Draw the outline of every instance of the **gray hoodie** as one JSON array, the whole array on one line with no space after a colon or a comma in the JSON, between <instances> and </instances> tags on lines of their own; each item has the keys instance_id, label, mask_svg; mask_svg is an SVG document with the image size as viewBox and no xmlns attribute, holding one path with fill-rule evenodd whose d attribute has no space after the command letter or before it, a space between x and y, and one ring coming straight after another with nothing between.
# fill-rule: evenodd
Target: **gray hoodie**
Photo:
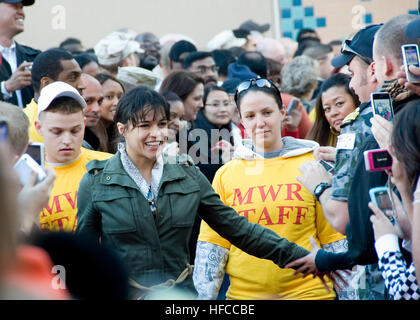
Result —
<instances>
[{"instance_id":1,"label":"gray hoodie","mask_svg":"<svg viewBox=\"0 0 420 320\"><path fill-rule=\"evenodd\" d=\"M233 155L233 159L238 159L251 160L267 158L282 157L289 158L302 155L308 153L313 152L315 148L319 146L317 142L309 140L300 139L296 139L292 137L287 136L282 138L284 146L281 150L262 154L255 151L255 148L251 139L243 139L241 144L238 144L235 148Z\"/></svg>"}]
</instances>

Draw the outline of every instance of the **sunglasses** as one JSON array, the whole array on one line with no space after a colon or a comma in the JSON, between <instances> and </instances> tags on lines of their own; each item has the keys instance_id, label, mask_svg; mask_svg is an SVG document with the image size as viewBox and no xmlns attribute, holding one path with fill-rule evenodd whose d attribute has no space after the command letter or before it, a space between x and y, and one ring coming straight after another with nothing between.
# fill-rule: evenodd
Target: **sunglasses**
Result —
<instances>
[{"instance_id":1,"label":"sunglasses","mask_svg":"<svg viewBox=\"0 0 420 320\"><path fill-rule=\"evenodd\" d=\"M238 98L241 93L251 88L251 87L266 88L273 90L279 96L280 96L280 92L278 88L275 85L275 84L268 80L263 78L259 78L257 79L252 79L241 82L237 87L235 94L235 101L238 105Z\"/></svg>"},{"instance_id":2,"label":"sunglasses","mask_svg":"<svg viewBox=\"0 0 420 320\"><path fill-rule=\"evenodd\" d=\"M365 63L369 65L372 63L372 59L363 56L350 47L350 44L351 40L347 39L342 42L341 53L348 52L353 54L357 56L365 62Z\"/></svg>"}]
</instances>

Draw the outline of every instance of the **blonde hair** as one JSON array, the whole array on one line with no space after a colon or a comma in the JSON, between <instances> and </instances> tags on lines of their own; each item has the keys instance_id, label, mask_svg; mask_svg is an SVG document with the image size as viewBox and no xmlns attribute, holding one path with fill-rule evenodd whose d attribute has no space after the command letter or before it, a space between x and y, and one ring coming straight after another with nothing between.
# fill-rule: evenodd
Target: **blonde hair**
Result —
<instances>
[{"instance_id":1,"label":"blonde hair","mask_svg":"<svg viewBox=\"0 0 420 320\"><path fill-rule=\"evenodd\" d=\"M6 118L8 125L8 137L10 142L10 146L15 154L19 156L25 152L29 142L29 119L22 110L18 107L14 105L4 102L0 102L0 117Z\"/></svg>"}]
</instances>

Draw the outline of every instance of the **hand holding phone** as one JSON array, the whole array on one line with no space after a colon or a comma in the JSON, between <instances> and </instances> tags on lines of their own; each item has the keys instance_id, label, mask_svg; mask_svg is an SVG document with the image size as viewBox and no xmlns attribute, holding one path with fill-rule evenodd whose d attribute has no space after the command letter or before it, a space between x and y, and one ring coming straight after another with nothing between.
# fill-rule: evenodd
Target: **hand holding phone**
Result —
<instances>
[{"instance_id":1,"label":"hand holding phone","mask_svg":"<svg viewBox=\"0 0 420 320\"><path fill-rule=\"evenodd\" d=\"M296 108L297 108L298 104L299 104L299 100L296 98L292 98L292 99L289 104L286 110L286 115L291 115L293 110Z\"/></svg>"},{"instance_id":2,"label":"hand holding phone","mask_svg":"<svg viewBox=\"0 0 420 320\"><path fill-rule=\"evenodd\" d=\"M381 171L388 170L392 169L392 157L387 150L383 149L376 149L372 150L368 150L364 152L364 155L365 167L367 171Z\"/></svg>"},{"instance_id":3,"label":"hand holding phone","mask_svg":"<svg viewBox=\"0 0 420 320\"><path fill-rule=\"evenodd\" d=\"M381 210L394 226L396 222L395 219L393 215L393 211L392 202L389 195L387 187L377 187L369 190L369 195L371 200L373 204Z\"/></svg>"},{"instance_id":4,"label":"hand holding phone","mask_svg":"<svg viewBox=\"0 0 420 320\"><path fill-rule=\"evenodd\" d=\"M371 103L373 111L374 114L380 116L389 121L392 121L394 113L393 112L392 100L390 94L386 92L376 92L371 94Z\"/></svg>"},{"instance_id":5,"label":"hand holding phone","mask_svg":"<svg viewBox=\"0 0 420 320\"><path fill-rule=\"evenodd\" d=\"M28 182L30 178L30 176L33 170L37 175L37 183L41 182L46 176L46 174L40 165L33 159L27 154L23 154L19 160L17 162L14 167L19 176L19 179L22 186L25 186Z\"/></svg>"},{"instance_id":6,"label":"hand holding phone","mask_svg":"<svg viewBox=\"0 0 420 320\"><path fill-rule=\"evenodd\" d=\"M27 154L33 159L42 167L46 166L45 165L45 157L44 144L42 143L33 143L28 146L26 151L25 153Z\"/></svg>"},{"instance_id":7,"label":"hand holding phone","mask_svg":"<svg viewBox=\"0 0 420 320\"><path fill-rule=\"evenodd\" d=\"M417 44L408 44L401 46L401 47L404 64L404 65L407 81L413 83L420 83L420 76L418 76L412 73L409 69L410 66L420 67L419 49L418 48Z\"/></svg>"},{"instance_id":8,"label":"hand holding phone","mask_svg":"<svg viewBox=\"0 0 420 320\"><path fill-rule=\"evenodd\" d=\"M321 159L320 161L319 159L319 163L327 170L327 172L333 173L335 165L334 163L327 161Z\"/></svg>"}]
</instances>

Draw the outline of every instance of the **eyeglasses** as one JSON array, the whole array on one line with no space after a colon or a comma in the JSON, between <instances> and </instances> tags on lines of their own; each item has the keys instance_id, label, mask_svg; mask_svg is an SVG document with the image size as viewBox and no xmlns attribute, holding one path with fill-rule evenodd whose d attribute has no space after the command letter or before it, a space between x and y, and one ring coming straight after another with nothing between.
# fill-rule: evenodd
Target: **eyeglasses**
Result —
<instances>
[{"instance_id":1,"label":"eyeglasses","mask_svg":"<svg viewBox=\"0 0 420 320\"><path fill-rule=\"evenodd\" d=\"M238 85L235 95L235 101L237 105L238 103L238 98L241 93L249 89L250 88L255 86L261 88L267 88L273 90L279 97L281 94L278 88L270 81L266 79L262 78L257 78L259 79L252 79L244 81Z\"/></svg>"},{"instance_id":2,"label":"eyeglasses","mask_svg":"<svg viewBox=\"0 0 420 320\"><path fill-rule=\"evenodd\" d=\"M207 106L209 106L217 108L224 106L222 107L228 107L232 104L229 102L225 102L221 103L210 103L205 105Z\"/></svg>"},{"instance_id":3,"label":"eyeglasses","mask_svg":"<svg viewBox=\"0 0 420 320\"><path fill-rule=\"evenodd\" d=\"M193 72L202 74L206 74L209 71L213 73L217 72L219 69L220 68L215 65L209 67L205 66L200 66L196 68L198 69L191 71Z\"/></svg>"},{"instance_id":4,"label":"eyeglasses","mask_svg":"<svg viewBox=\"0 0 420 320\"><path fill-rule=\"evenodd\" d=\"M361 59L367 64L369 65L372 63L372 59L363 56L350 47L349 43L350 45L351 40L347 39L342 42L341 53L348 52L356 55Z\"/></svg>"}]
</instances>

